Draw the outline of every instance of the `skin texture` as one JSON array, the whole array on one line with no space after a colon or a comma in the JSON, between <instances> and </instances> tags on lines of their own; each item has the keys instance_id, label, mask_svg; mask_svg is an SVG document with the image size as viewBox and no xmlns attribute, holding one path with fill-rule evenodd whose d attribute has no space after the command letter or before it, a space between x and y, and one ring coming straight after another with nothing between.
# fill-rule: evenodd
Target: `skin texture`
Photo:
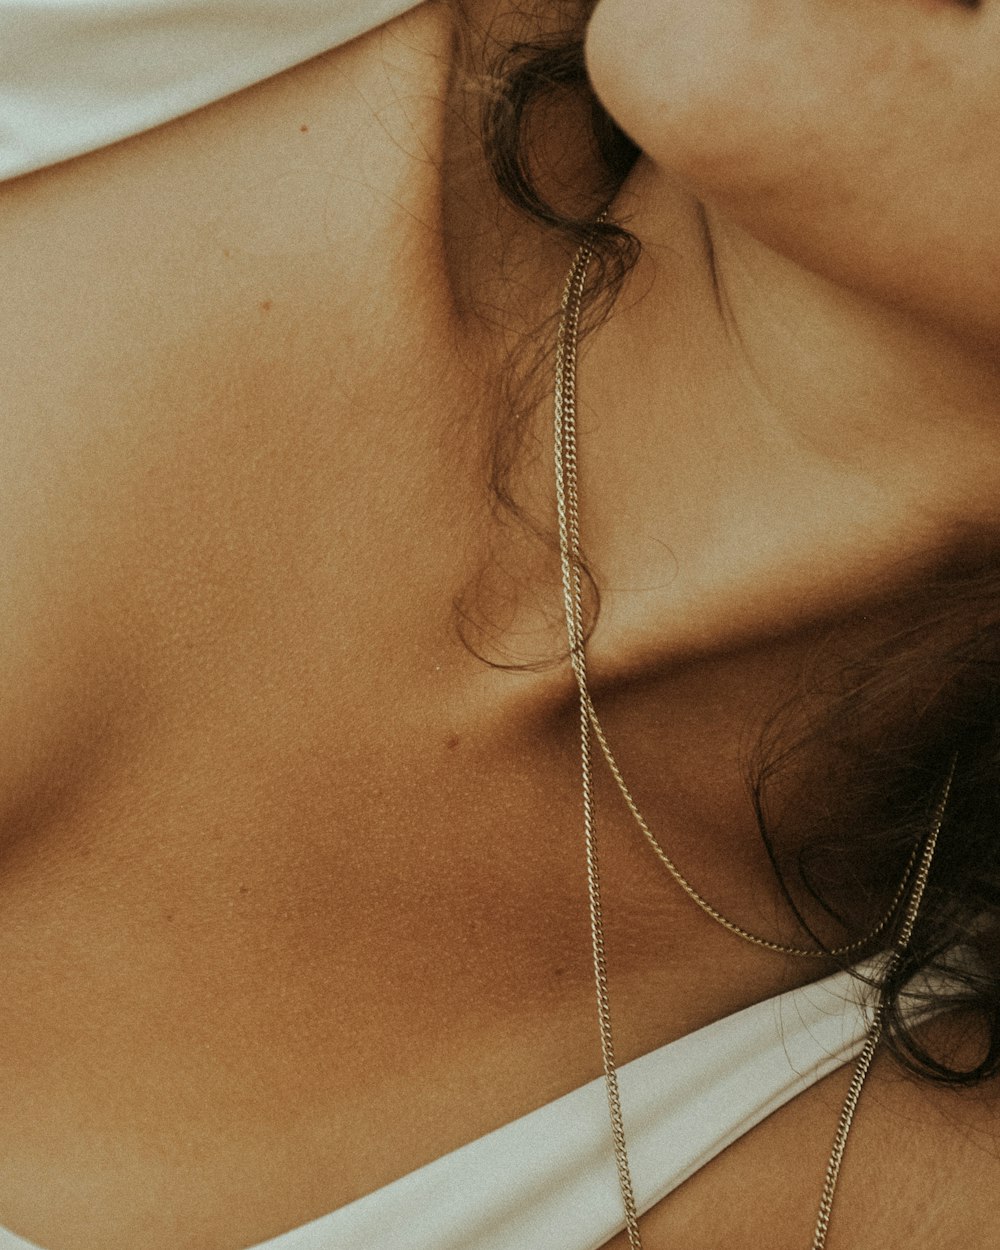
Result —
<instances>
[{"instance_id":1,"label":"skin texture","mask_svg":"<svg viewBox=\"0 0 1000 1250\"><path fill-rule=\"evenodd\" d=\"M580 842L572 686L564 667L513 673L484 666L457 637L453 603L473 584L498 611L489 633L522 661L550 657L560 645L552 554L523 527L495 523L482 470L492 425L511 418L501 392L511 351L552 312L568 259L564 245L503 209L475 152L451 11L431 3L384 30L156 132L0 188L3 482L0 806L0 1220L50 1250L237 1250L324 1214L598 1074ZM683 153L701 147L694 103L670 171L669 126L657 110L641 139L649 150L617 202L647 246L611 320L588 341L580 372L584 536L605 592L592 663L603 719L646 814L716 904L751 925L793 937L745 802L744 749L818 644L850 650L900 623L893 593L996 531L997 380L980 342L928 285L920 317L882 291L882 252L858 288L836 285L853 235L830 241L820 274L759 240L718 195L707 206L718 270L714 284ZM624 1060L819 973L734 944L663 883L604 779L599 794L616 1043ZM990 1095L945 1095L879 1071L867 1096L829 1249L912 1250L914 1209L933 1220L927 1246L986 1249L997 1171ZM807 1242L844 1074L777 1115L650 1216L647 1248L799 1250ZM614 94L609 25L630 33L615 54L639 64L677 9L600 9L589 48L602 92L638 137L642 118ZM889 4L863 21L920 22L986 61L991 15ZM547 408L528 409L517 495L544 523L551 520ZM530 32L543 18L479 0L466 6L471 74L492 39ZM580 152L578 114L553 110L553 147ZM737 8L701 14L704 60ZM804 55L803 9L779 60ZM714 66L700 87L703 104L728 81ZM899 263L893 281L919 283L915 266ZM835 8L809 9L821 32Z\"/></svg>"}]
</instances>

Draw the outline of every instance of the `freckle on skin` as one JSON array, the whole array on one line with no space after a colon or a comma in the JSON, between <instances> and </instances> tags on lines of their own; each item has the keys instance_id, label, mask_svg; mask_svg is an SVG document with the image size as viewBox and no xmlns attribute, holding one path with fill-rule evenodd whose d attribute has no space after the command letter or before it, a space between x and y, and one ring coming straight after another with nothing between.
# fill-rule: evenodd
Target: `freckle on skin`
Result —
<instances>
[{"instance_id":1,"label":"freckle on skin","mask_svg":"<svg viewBox=\"0 0 1000 1250\"><path fill-rule=\"evenodd\" d=\"M302 124L299 128L301 133L308 133L310 127L306 124Z\"/></svg>"},{"instance_id":2,"label":"freckle on skin","mask_svg":"<svg viewBox=\"0 0 1000 1250\"><path fill-rule=\"evenodd\" d=\"M457 735L452 735L446 740L446 745L449 750L454 749L459 745L460 739Z\"/></svg>"},{"instance_id":3,"label":"freckle on skin","mask_svg":"<svg viewBox=\"0 0 1000 1250\"><path fill-rule=\"evenodd\" d=\"M262 312L269 312L273 306L273 301L269 299L261 301L258 306Z\"/></svg>"}]
</instances>

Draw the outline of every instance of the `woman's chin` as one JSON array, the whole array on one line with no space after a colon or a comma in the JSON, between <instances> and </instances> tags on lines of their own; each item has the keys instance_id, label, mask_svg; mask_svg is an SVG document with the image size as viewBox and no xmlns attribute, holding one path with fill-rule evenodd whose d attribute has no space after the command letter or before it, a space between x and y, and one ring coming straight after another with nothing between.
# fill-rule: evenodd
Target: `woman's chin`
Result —
<instances>
[{"instance_id":1,"label":"woman's chin","mask_svg":"<svg viewBox=\"0 0 1000 1250\"><path fill-rule=\"evenodd\" d=\"M770 246L829 278L988 341L1000 340L1000 277L995 262L997 210L1000 206L1000 146L990 137L1000 132L1000 27L992 12L989 25L972 26L968 9L945 4L823 0L600 0L588 30L586 52L593 85L608 111L654 163L669 171Z\"/></svg>"}]
</instances>

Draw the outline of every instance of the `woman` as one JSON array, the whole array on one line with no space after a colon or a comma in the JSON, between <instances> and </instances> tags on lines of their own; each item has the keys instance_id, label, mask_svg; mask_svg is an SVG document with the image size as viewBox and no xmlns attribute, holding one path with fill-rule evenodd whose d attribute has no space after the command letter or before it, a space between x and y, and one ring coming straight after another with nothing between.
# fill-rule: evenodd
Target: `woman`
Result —
<instances>
[{"instance_id":1,"label":"woman","mask_svg":"<svg viewBox=\"0 0 1000 1250\"><path fill-rule=\"evenodd\" d=\"M52 5L2 0L8 100L2 214L4 428L2 1030L1 1246L68 1250L629 1245L616 1179L641 1170L639 1231L645 1247L808 1246L841 1109L872 1016L850 1006L846 965L894 948L878 1050L845 1152L827 1244L852 1250L995 1245L996 1052L998 454L997 11L992 6L603 0L591 16L571 3L307 3ZM706 1054L714 1066L679 1129L672 1095L658 1112L668 1145L646 1144L627 1090L623 1141L614 1146L601 1105L599 1160L576 1163L576 1121L544 1130L526 1182L513 1138L440 1173L427 1168L490 1133L602 1077L601 1031L621 1067L652 1053L689 1094ZM718 913L804 958L740 940L669 881L596 753L589 774L600 833L599 908L581 836L580 678L651 833ZM581 544L588 573L584 648L575 634L573 506L562 538L570 592L566 626L554 495L551 396L556 338L563 386L577 391ZM795 1070L799 1026L814 1005L848 1040L819 1040L777 1093L758 1096L758 1029ZM597 258L577 268L585 335L573 377L573 302L557 310L577 244L591 236ZM897 989L920 966L976 1002L955 1008L944 989L908 1008ZM595 1022L591 943L604 935L612 1021ZM582 33L595 91L625 135L598 114L579 71ZM718 1089L755 1107L715 1123ZM686 1164L663 1157L686 1134L705 1137ZM408 1175L445 1179L430 1191L383 1188ZM564 402L558 450L573 469Z\"/></svg>"}]
</instances>

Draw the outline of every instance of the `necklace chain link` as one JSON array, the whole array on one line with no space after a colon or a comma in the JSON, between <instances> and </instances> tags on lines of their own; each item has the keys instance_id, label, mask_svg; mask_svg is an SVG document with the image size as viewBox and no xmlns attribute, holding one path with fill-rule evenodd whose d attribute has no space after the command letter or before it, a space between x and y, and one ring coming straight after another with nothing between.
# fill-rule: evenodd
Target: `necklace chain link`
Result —
<instances>
[{"instance_id":1,"label":"necklace chain link","mask_svg":"<svg viewBox=\"0 0 1000 1250\"><path fill-rule=\"evenodd\" d=\"M602 906L593 779L592 740L597 742L624 801L645 838L676 884L712 920L744 941L776 953L803 958L843 957L861 951L887 930L907 898L904 919L884 965L883 982L898 970L910 941L927 882L955 768L954 756L927 833L917 839L889 908L863 938L832 949L798 947L756 935L721 914L689 882L659 842L641 814L613 754L591 698L587 678L576 432L576 374L581 313L587 274L595 251L589 238L578 248L565 283L557 335L554 398L554 462L563 598L570 661L578 689L583 821L593 964L602 1060L616 1166L630 1250L643 1250L631 1175L614 1049ZM848 1136L884 1027L884 1008L880 997L874 1008L871 1021L838 1122L834 1143L829 1156L811 1250L825 1250L834 1196Z\"/></svg>"}]
</instances>

